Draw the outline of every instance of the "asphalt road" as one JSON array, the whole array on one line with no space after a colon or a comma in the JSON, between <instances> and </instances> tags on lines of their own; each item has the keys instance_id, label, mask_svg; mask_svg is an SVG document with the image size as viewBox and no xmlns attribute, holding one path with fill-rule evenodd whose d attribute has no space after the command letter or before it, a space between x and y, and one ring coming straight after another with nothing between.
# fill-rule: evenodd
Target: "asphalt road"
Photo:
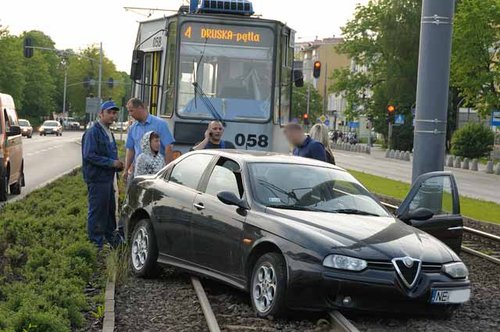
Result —
<instances>
[{"instance_id":1,"label":"asphalt road","mask_svg":"<svg viewBox=\"0 0 500 332\"><path fill-rule=\"evenodd\" d=\"M411 183L412 163L404 161L385 158L385 152L375 150L371 155L335 150L335 157L337 164L341 167L396 180L404 182ZM445 167L445 170L453 172L459 188L460 195L478 199L500 203L500 175L488 174L481 171L479 172Z\"/></svg>"},{"instance_id":2,"label":"asphalt road","mask_svg":"<svg viewBox=\"0 0 500 332\"><path fill-rule=\"evenodd\" d=\"M23 143L24 167L26 186L22 188L21 198L38 187L49 181L81 164L81 147L78 143L80 140L83 132L71 132L65 131L61 137L51 136L46 136L42 137L34 134L32 139L23 138ZM8 200L12 200L15 196L10 195Z\"/></svg>"}]
</instances>

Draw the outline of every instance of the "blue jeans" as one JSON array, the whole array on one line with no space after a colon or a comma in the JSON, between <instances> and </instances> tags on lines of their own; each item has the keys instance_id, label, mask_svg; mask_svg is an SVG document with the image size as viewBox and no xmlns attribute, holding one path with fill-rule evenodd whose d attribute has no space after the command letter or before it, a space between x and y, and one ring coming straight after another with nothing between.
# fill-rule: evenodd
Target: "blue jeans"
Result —
<instances>
[{"instance_id":1,"label":"blue jeans","mask_svg":"<svg viewBox=\"0 0 500 332\"><path fill-rule=\"evenodd\" d=\"M87 227L88 233L88 237L91 242L95 243L98 248L101 249L105 240L113 246L116 246L118 240L114 232L116 228L116 213L115 196L113 182L105 183L88 183L88 223Z\"/></svg>"}]
</instances>

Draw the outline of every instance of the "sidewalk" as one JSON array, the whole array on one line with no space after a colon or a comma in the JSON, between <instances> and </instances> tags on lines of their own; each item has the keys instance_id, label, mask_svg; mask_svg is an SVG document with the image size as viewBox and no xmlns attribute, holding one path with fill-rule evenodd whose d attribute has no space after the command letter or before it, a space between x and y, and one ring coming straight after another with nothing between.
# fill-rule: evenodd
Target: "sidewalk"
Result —
<instances>
[{"instance_id":1,"label":"sidewalk","mask_svg":"<svg viewBox=\"0 0 500 332\"><path fill-rule=\"evenodd\" d=\"M369 155L361 153L348 152L339 150L334 150L337 165L344 168L363 172L404 182L411 183L412 167L412 162L403 161L394 159L385 158L385 150L375 147ZM478 172L467 170L445 167L445 170L453 173L456 179L459 189L460 195L493 202L500 204L500 176L492 174L485 174L485 165L481 165Z\"/></svg>"}]
</instances>

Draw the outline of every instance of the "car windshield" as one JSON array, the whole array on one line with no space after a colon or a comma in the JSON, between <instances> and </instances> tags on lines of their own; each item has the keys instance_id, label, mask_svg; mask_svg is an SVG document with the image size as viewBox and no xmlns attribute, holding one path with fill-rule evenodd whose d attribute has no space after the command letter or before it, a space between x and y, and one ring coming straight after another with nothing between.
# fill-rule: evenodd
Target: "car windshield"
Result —
<instances>
[{"instance_id":1,"label":"car windshield","mask_svg":"<svg viewBox=\"0 0 500 332\"><path fill-rule=\"evenodd\" d=\"M26 120L19 120L19 125L25 127L31 126L30 125L30 123Z\"/></svg>"},{"instance_id":2,"label":"car windshield","mask_svg":"<svg viewBox=\"0 0 500 332\"><path fill-rule=\"evenodd\" d=\"M43 126L50 127L56 127L60 124L58 122L54 121L47 121L43 123Z\"/></svg>"},{"instance_id":3,"label":"car windshield","mask_svg":"<svg viewBox=\"0 0 500 332\"><path fill-rule=\"evenodd\" d=\"M252 163L249 167L254 199L267 207L273 208L351 214L374 216L390 216L387 212L355 178L345 171L328 168L296 164L260 163Z\"/></svg>"},{"instance_id":4,"label":"car windshield","mask_svg":"<svg viewBox=\"0 0 500 332\"><path fill-rule=\"evenodd\" d=\"M228 25L189 23L183 25L182 40L180 50L180 64L178 92L178 113L183 117L246 121L264 121L269 119L271 110L271 98L273 70L274 35L271 29L256 27L244 27Z\"/></svg>"}]
</instances>

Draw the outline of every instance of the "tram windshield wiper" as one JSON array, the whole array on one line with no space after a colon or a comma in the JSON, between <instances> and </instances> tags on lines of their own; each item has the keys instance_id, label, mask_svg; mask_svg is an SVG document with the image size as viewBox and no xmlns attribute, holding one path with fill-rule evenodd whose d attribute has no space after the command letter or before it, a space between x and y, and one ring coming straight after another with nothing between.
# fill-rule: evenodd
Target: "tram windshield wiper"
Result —
<instances>
[{"instance_id":1,"label":"tram windshield wiper","mask_svg":"<svg viewBox=\"0 0 500 332\"><path fill-rule=\"evenodd\" d=\"M224 120L222 116L217 110L211 101L205 93L199 84L196 81L192 83L195 89L195 101L196 103L197 93L200 97L200 98L205 106L209 111L214 118L219 121L224 125Z\"/></svg>"}]
</instances>

